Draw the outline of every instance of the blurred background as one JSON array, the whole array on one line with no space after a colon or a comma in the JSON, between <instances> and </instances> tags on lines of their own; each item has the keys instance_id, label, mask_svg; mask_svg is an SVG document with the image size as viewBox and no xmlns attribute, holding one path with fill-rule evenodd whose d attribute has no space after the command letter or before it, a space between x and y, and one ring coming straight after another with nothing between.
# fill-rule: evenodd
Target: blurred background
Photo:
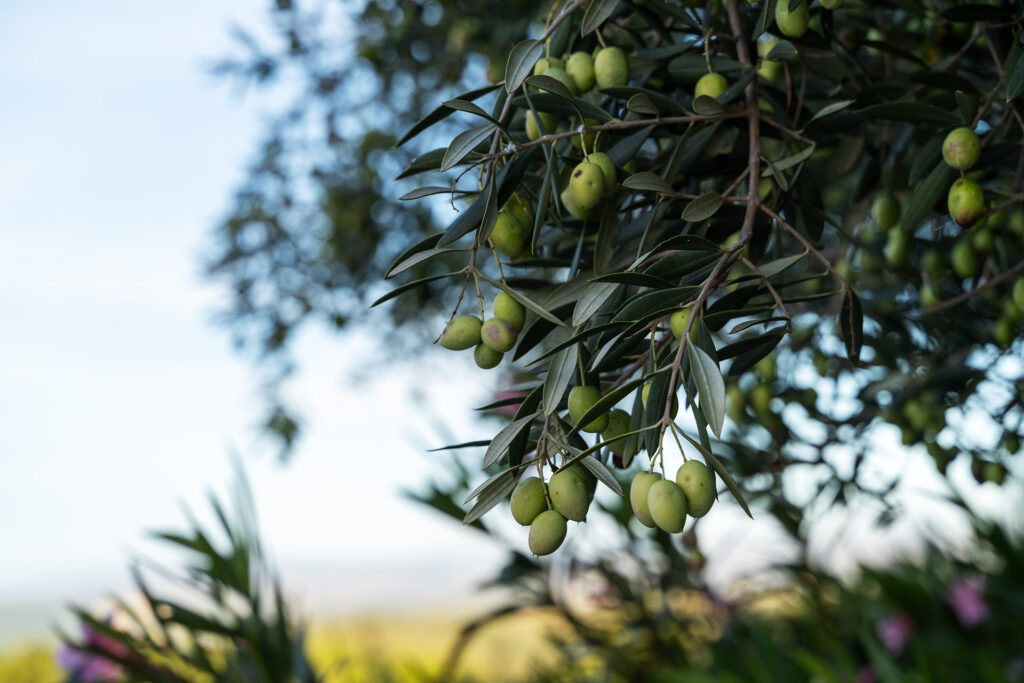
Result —
<instances>
[{"instance_id":1,"label":"blurred background","mask_svg":"<svg viewBox=\"0 0 1024 683\"><path fill-rule=\"evenodd\" d=\"M491 387L454 358L392 359L369 324L342 337L311 326L291 349L306 366L290 378L289 394L304 417L303 438L288 466L279 458L281 446L260 421L269 404L250 352L233 347L226 325L216 322L230 304L224 287L203 273L215 240L213 228L224 220L263 140L294 93L288 83L258 91L213 73L214 66L239 48L237 26L265 39L276 35L267 3L241 0L226 3L6 2L0 6L0 179L0 299L4 314L0 376L0 427L4 436L0 501L0 651L34 640L48 642L67 602L96 603L106 592L130 589L127 565L137 555L163 557L161 548L145 541L148 530L174 527L212 491L223 491L241 462L251 483L267 545L304 611L321 614L417 609L470 600L473 584L494 568L500 553L478 534L466 532L401 497L436 472L426 451L454 433L484 437L487 428L471 421L472 407L487 401ZM447 406L443 421L431 406Z\"/></svg>"},{"instance_id":2,"label":"blurred background","mask_svg":"<svg viewBox=\"0 0 1024 683\"><path fill-rule=\"evenodd\" d=\"M285 0L157 3L8 0L0 5L0 352L0 432L0 670L14 680L53 680L54 626L76 629L69 602L103 614L110 594L131 596L135 589L128 567L138 557L173 565L181 555L151 540L149 532L213 521L207 495L223 495L244 470L265 548L296 613L310 620L313 649L327 653L331 639L396 649L398 658L440 662L464 621L502 600L478 587L508 565L508 546L524 551L526 530L496 520L493 537L467 528L411 499L409 492L428 498L461 477L457 456L428 449L492 437L499 422L474 415L515 378L481 373L460 357L429 350L452 301L434 284L379 310L367 306L389 289L379 276L406 245L444 225L454 214L444 201L406 205L395 198L415 186L392 181L412 158L451 139L445 127L396 152L402 131L447 98L493 79L542 2L309 2L300 8ZM924 557L927 538L954 548L969 542L971 524L939 499L948 491L926 451L903 447L895 429L873 437L885 476L902 478L893 499L904 512L895 524L877 528L878 508L819 519L808 547L817 563L840 576L908 553ZM722 596L774 563L795 561L798 550L771 514L749 523L735 504L723 502L702 523L708 583ZM1007 522L1019 522L1020 490L978 485L963 462L949 472L974 509ZM541 628L519 626L483 642L484 661L493 663L513 641L524 658L536 652L520 644ZM615 529L598 522L576 552L596 558ZM810 483L786 482L799 495Z\"/></svg>"}]
</instances>

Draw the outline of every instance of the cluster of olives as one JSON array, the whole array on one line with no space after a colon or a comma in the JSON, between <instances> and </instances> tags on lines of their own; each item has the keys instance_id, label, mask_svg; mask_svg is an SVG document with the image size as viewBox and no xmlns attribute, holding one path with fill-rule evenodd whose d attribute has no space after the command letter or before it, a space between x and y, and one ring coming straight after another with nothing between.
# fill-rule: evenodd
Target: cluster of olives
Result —
<instances>
[{"instance_id":1,"label":"cluster of olives","mask_svg":"<svg viewBox=\"0 0 1024 683\"><path fill-rule=\"evenodd\" d=\"M599 89L625 86L629 79L629 69L627 57L621 48L615 47L596 48L593 53L573 52L565 60L554 58L540 58L534 67L533 74L546 76L557 80L574 95L582 94L590 91L596 84ZM551 113L535 113L527 110L524 125L527 136L530 140L536 140L543 135L555 132L559 125L559 117Z\"/></svg>"},{"instance_id":2,"label":"cluster of olives","mask_svg":"<svg viewBox=\"0 0 1024 683\"><path fill-rule=\"evenodd\" d=\"M982 189L976 181L962 176L951 185L947 198L947 204L950 215L961 227L967 228L972 226L986 210ZM969 169L977 162L981 151L980 140L973 130L967 127L960 127L951 131L946 137L942 146L942 153L945 163L952 168L963 172Z\"/></svg>"},{"instance_id":3,"label":"cluster of olives","mask_svg":"<svg viewBox=\"0 0 1024 683\"><path fill-rule=\"evenodd\" d=\"M493 317L483 321L479 317L472 315L457 316L448 323L439 338L439 343L445 348L453 350L465 350L473 348L475 362L480 368L489 369L496 367L500 363L505 352L513 348L525 321L525 308L515 298L504 292L498 292L493 304Z\"/></svg>"},{"instance_id":4,"label":"cluster of olives","mask_svg":"<svg viewBox=\"0 0 1024 683\"><path fill-rule=\"evenodd\" d=\"M696 518L704 516L713 505L716 493L715 476L707 466L696 460L687 460L677 471L675 481L663 478L660 473L644 471L637 473L631 483L629 496L633 513L641 523L652 528L657 527L669 533L682 532L687 515Z\"/></svg>"},{"instance_id":5,"label":"cluster of olives","mask_svg":"<svg viewBox=\"0 0 1024 683\"><path fill-rule=\"evenodd\" d=\"M529 540L530 551L539 556L548 555L559 548L567 535L567 520L581 522L585 520L596 489L596 478L578 464L561 468L553 474L546 485L538 476L524 477L513 490L510 501L512 516L518 524L530 527Z\"/></svg>"}]
</instances>

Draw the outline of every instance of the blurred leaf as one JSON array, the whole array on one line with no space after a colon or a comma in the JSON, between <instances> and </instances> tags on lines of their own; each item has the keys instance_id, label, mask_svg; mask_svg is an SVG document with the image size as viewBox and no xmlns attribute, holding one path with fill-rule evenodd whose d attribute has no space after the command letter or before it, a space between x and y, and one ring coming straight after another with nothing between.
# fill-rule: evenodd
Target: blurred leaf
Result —
<instances>
[{"instance_id":1,"label":"blurred leaf","mask_svg":"<svg viewBox=\"0 0 1024 683\"><path fill-rule=\"evenodd\" d=\"M594 31L606 20L612 15L618 4L618 0L592 0L588 6L581 25L580 32L581 36L585 36Z\"/></svg>"}]
</instances>

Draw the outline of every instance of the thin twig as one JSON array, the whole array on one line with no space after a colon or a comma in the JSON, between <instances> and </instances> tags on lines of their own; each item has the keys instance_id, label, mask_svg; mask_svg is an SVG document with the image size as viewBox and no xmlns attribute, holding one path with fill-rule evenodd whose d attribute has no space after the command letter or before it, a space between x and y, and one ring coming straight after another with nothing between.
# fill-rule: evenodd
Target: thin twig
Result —
<instances>
[{"instance_id":1,"label":"thin twig","mask_svg":"<svg viewBox=\"0 0 1024 683\"><path fill-rule=\"evenodd\" d=\"M998 276L987 280L974 288L957 296L924 309L924 315L930 315L956 306L966 301L993 286L1012 278L1020 273L1024 272L1024 260Z\"/></svg>"}]
</instances>

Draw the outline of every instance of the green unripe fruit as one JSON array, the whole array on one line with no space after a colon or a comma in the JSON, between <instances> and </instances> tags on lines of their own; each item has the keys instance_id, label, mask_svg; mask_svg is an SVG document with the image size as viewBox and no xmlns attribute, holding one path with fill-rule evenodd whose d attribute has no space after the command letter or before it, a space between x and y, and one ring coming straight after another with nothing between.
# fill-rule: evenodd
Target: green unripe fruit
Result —
<instances>
[{"instance_id":1,"label":"green unripe fruit","mask_svg":"<svg viewBox=\"0 0 1024 683\"><path fill-rule=\"evenodd\" d=\"M578 424L580 419L601 399L601 393L597 388L591 385L579 385L570 390L568 398L568 407L570 415L574 423ZM602 432L607 428L609 419L608 414L604 413L587 424L580 427L581 431L592 433Z\"/></svg>"},{"instance_id":2,"label":"green unripe fruit","mask_svg":"<svg viewBox=\"0 0 1024 683\"><path fill-rule=\"evenodd\" d=\"M796 38L802 36L806 31L808 27L809 17L809 9L806 1L802 2L796 9L790 12L788 8L789 4L787 0L779 0L776 5L775 14L776 25L784 36Z\"/></svg>"},{"instance_id":3,"label":"green unripe fruit","mask_svg":"<svg viewBox=\"0 0 1024 683\"><path fill-rule=\"evenodd\" d=\"M549 134L554 132L558 123L558 118L556 114L539 112L537 117L532 110L527 110L525 117L525 129L527 136L530 140L536 140L543 134ZM538 119L539 117L540 125L538 125Z\"/></svg>"},{"instance_id":4,"label":"green unripe fruit","mask_svg":"<svg viewBox=\"0 0 1024 683\"><path fill-rule=\"evenodd\" d=\"M652 382L647 382L643 388L641 394L642 404L646 410L649 395L650 393ZM675 420L678 414L679 406L678 398L675 396L672 397L672 403L670 413L670 418Z\"/></svg>"},{"instance_id":5,"label":"green unripe fruit","mask_svg":"<svg viewBox=\"0 0 1024 683\"><path fill-rule=\"evenodd\" d=\"M591 218L596 212L596 206L589 209L585 209L580 206L573 197L569 186L566 186L560 194L560 198L563 205L570 215L578 219L584 219Z\"/></svg>"},{"instance_id":6,"label":"green unripe fruit","mask_svg":"<svg viewBox=\"0 0 1024 683\"><path fill-rule=\"evenodd\" d=\"M590 54L583 52L575 52L569 56L566 62L565 70L574 82L577 91L581 93L588 92L593 86L595 82L595 72L593 59Z\"/></svg>"},{"instance_id":7,"label":"green unripe fruit","mask_svg":"<svg viewBox=\"0 0 1024 683\"><path fill-rule=\"evenodd\" d=\"M595 207L599 203L604 191L604 172L601 166L584 160L573 169L569 187L573 198L580 207L585 210Z\"/></svg>"},{"instance_id":8,"label":"green unripe fruit","mask_svg":"<svg viewBox=\"0 0 1024 683\"><path fill-rule=\"evenodd\" d=\"M763 178L758 181L757 192L758 198L763 202L765 201L774 189L775 185L774 180L770 178Z\"/></svg>"},{"instance_id":9,"label":"green unripe fruit","mask_svg":"<svg viewBox=\"0 0 1024 683\"><path fill-rule=\"evenodd\" d=\"M670 318L670 325L672 333L676 340L681 340L688 322L691 316L692 310L689 308L685 308L673 313ZM697 326L695 325L691 328L690 335L691 341L696 341L697 335Z\"/></svg>"},{"instance_id":10,"label":"green unripe fruit","mask_svg":"<svg viewBox=\"0 0 1024 683\"><path fill-rule=\"evenodd\" d=\"M512 515L516 522L524 526L529 525L543 512L547 509L547 502L544 484L538 477L531 476L523 479L518 483L512 493L510 502Z\"/></svg>"},{"instance_id":11,"label":"green unripe fruit","mask_svg":"<svg viewBox=\"0 0 1024 683\"><path fill-rule=\"evenodd\" d=\"M577 477L584 485L588 494L588 504L593 500L596 490L597 480L589 470L579 464L575 464L567 468L567 473Z\"/></svg>"},{"instance_id":12,"label":"green unripe fruit","mask_svg":"<svg viewBox=\"0 0 1024 683\"><path fill-rule=\"evenodd\" d=\"M1005 348L1011 344L1015 336L1014 325L1004 317L1000 317L993 326L992 331L992 337L994 342L1000 347Z\"/></svg>"},{"instance_id":13,"label":"green unripe fruit","mask_svg":"<svg viewBox=\"0 0 1024 683\"><path fill-rule=\"evenodd\" d=\"M976 254L973 247L967 239L961 238L955 243L951 251L951 259L954 272L961 278L969 278L975 276L978 272L979 266Z\"/></svg>"},{"instance_id":14,"label":"green unripe fruit","mask_svg":"<svg viewBox=\"0 0 1024 683\"><path fill-rule=\"evenodd\" d=\"M482 343L477 345L474 351L474 359L478 367L482 369L491 369L499 365L503 357L503 353L496 351Z\"/></svg>"},{"instance_id":15,"label":"green unripe fruit","mask_svg":"<svg viewBox=\"0 0 1024 683\"><path fill-rule=\"evenodd\" d=\"M587 159L590 163L595 164L601 168L604 181L604 192L606 195L611 193L617 185L617 172L614 164L609 156L602 152L597 152L589 155Z\"/></svg>"},{"instance_id":16,"label":"green unripe fruit","mask_svg":"<svg viewBox=\"0 0 1024 683\"><path fill-rule=\"evenodd\" d=\"M490 235L490 239L494 248L509 258L515 258L522 252L524 244L524 238L522 224L509 212L500 212Z\"/></svg>"},{"instance_id":17,"label":"green unripe fruit","mask_svg":"<svg viewBox=\"0 0 1024 683\"><path fill-rule=\"evenodd\" d=\"M954 169L966 170L972 167L977 161L980 155L980 140L973 130L967 127L960 127L951 131L946 137L942 146L942 153L945 163Z\"/></svg>"},{"instance_id":18,"label":"green unripe fruit","mask_svg":"<svg viewBox=\"0 0 1024 683\"><path fill-rule=\"evenodd\" d=\"M1024 312L1024 278L1018 278L1013 285L1012 294L1013 301L1020 310Z\"/></svg>"},{"instance_id":19,"label":"green unripe fruit","mask_svg":"<svg viewBox=\"0 0 1024 683\"><path fill-rule=\"evenodd\" d=\"M594 60L595 79L599 88L602 89L625 86L629 79L629 67L627 58L624 52L618 47L607 47L599 50Z\"/></svg>"},{"instance_id":20,"label":"green unripe fruit","mask_svg":"<svg viewBox=\"0 0 1024 683\"><path fill-rule=\"evenodd\" d=\"M903 405L902 412L907 421L912 428L919 431L924 429L927 425L930 419L930 412L926 406L918 399L910 399Z\"/></svg>"},{"instance_id":21,"label":"green unripe fruit","mask_svg":"<svg viewBox=\"0 0 1024 683\"><path fill-rule=\"evenodd\" d=\"M843 4L843 0L820 0L821 4L825 9L832 10L837 8Z\"/></svg>"},{"instance_id":22,"label":"green unripe fruit","mask_svg":"<svg viewBox=\"0 0 1024 683\"><path fill-rule=\"evenodd\" d=\"M563 68L564 66L561 60L553 58L550 59L546 58L540 58L534 66L533 75L542 75L550 68Z\"/></svg>"},{"instance_id":23,"label":"green unripe fruit","mask_svg":"<svg viewBox=\"0 0 1024 683\"><path fill-rule=\"evenodd\" d=\"M492 317L483 323L481 327L480 334L482 343L494 351L503 353L511 349L515 345L517 333L515 327L508 321L504 319L496 317Z\"/></svg>"},{"instance_id":24,"label":"green unripe fruit","mask_svg":"<svg viewBox=\"0 0 1024 683\"><path fill-rule=\"evenodd\" d=\"M715 99L727 89L727 81L723 75L716 73L707 73L700 78L695 87L694 97L695 99L701 96L707 96Z\"/></svg>"},{"instance_id":25,"label":"green unripe fruit","mask_svg":"<svg viewBox=\"0 0 1024 683\"><path fill-rule=\"evenodd\" d=\"M900 204L894 195L886 192L877 196L872 205L871 212L872 217L876 224L885 231L896 225L899 220L901 212Z\"/></svg>"},{"instance_id":26,"label":"green unripe fruit","mask_svg":"<svg viewBox=\"0 0 1024 683\"><path fill-rule=\"evenodd\" d=\"M771 381L775 379L776 375L776 365L774 355L770 354L761 358L755 365L755 372L760 378L766 381Z\"/></svg>"},{"instance_id":27,"label":"green unripe fruit","mask_svg":"<svg viewBox=\"0 0 1024 683\"><path fill-rule=\"evenodd\" d=\"M715 475L707 466L696 460L689 460L680 467L676 475L676 482L685 495L688 507L688 514L696 518L704 516L710 509L714 502L716 492Z\"/></svg>"},{"instance_id":28,"label":"green unripe fruit","mask_svg":"<svg viewBox=\"0 0 1024 683\"><path fill-rule=\"evenodd\" d=\"M925 271L933 275L937 275L941 273L943 269L943 263L942 258L938 251L929 248L922 256L921 265Z\"/></svg>"},{"instance_id":29,"label":"green unripe fruit","mask_svg":"<svg viewBox=\"0 0 1024 683\"><path fill-rule=\"evenodd\" d=\"M758 74L770 82L776 81L780 74L782 69L782 65L780 61L764 59L779 41L778 37L768 34L762 34L757 43L757 51L762 60L758 68Z\"/></svg>"},{"instance_id":30,"label":"green unripe fruit","mask_svg":"<svg viewBox=\"0 0 1024 683\"><path fill-rule=\"evenodd\" d=\"M1003 445L1009 454L1016 454L1020 449L1020 440L1018 434L1011 432L1004 432Z\"/></svg>"},{"instance_id":31,"label":"green unripe fruit","mask_svg":"<svg viewBox=\"0 0 1024 683\"><path fill-rule=\"evenodd\" d=\"M741 388L735 384L730 384L727 390L727 412L730 418L736 422L740 422L745 416L745 406L746 402L744 394Z\"/></svg>"},{"instance_id":32,"label":"green unripe fruit","mask_svg":"<svg viewBox=\"0 0 1024 683\"><path fill-rule=\"evenodd\" d=\"M532 217L526 208L527 204L517 195L514 195L505 202L500 211L511 214L520 224L525 234L531 230L534 222Z\"/></svg>"},{"instance_id":33,"label":"green unripe fruit","mask_svg":"<svg viewBox=\"0 0 1024 683\"><path fill-rule=\"evenodd\" d=\"M911 236L903 232L898 226L888 231L887 243L884 251L887 263L891 266L898 267L905 264L909 256L911 244Z\"/></svg>"},{"instance_id":34,"label":"green unripe fruit","mask_svg":"<svg viewBox=\"0 0 1024 683\"><path fill-rule=\"evenodd\" d=\"M677 533L683 530L688 505L686 497L683 491L675 481L660 479L651 485L648 494L648 506L651 516L657 527L669 533Z\"/></svg>"},{"instance_id":35,"label":"green unripe fruit","mask_svg":"<svg viewBox=\"0 0 1024 683\"><path fill-rule=\"evenodd\" d=\"M577 94L576 84L564 69L556 67L549 67L542 75L555 79L564 85L573 95ZM543 86L540 90L544 90Z\"/></svg>"},{"instance_id":36,"label":"green unripe fruit","mask_svg":"<svg viewBox=\"0 0 1024 683\"><path fill-rule=\"evenodd\" d=\"M749 400L750 404L756 415L764 417L771 413L770 407L772 396L772 391L770 385L766 383L762 383L754 386L750 391Z\"/></svg>"},{"instance_id":37,"label":"green unripe fruit","mask_svg":"<svg viewBox=\"0 0 1024 683\"><path fill-rule=\"evenodd\" d=\"M626 438L617 438L629 431L631 420L630 415L623 410L619 409L613 409L608 414L608 423L605 429L601 433L602 439L609 442L608 447L613 454L620 456L624 454L626 446Z\"/></svg>"},{"instance_id":38,"label":"green unripe fruit","mask_svg":"<svg viewBox=\"0 0 1024 683\"><path fill-rule=\"evenodd\" d=\"M983 227L979 228L976 226L972 239L972 243L975 249L986 252L990 252L994 250L995 246L995 236L992 230Z\"/></svg>"},{"instance_id":39,"label":"green unripe fruit","mask_svg":"<svg viewBox=\"0 0 1024 683\"><path fill-rule=\"evenodd\" d=\"M590 501L590 495L587 484L579 473L573 472L571 468L564 468L553 474L549 482L548 490L553 508L566 518L579 522L585 521Z\"/></svg>"},{"instance_id":40,"label":"green unripe fruit","mask_svg":"<svg viewBox=\"0 0 1024 683\"><path fill-rule=\"evenodd\" d=\"M947 204L950 215L960 226L965 228L971 226L985 211L983 191L978 183L968 178L960 178L953 183L949 190Z\"/></svg>"},{"instance_id":41,"label":"green unripe fruit","mask_svg":"<svg viewBox=\"0 0 1024 683\"><path fill-rule=\"evenodd\" d=\"M551 554L560 547L566 536L567 526L565 518L555 510L546 510L538 515L530 525L529 540L530 549L535 555L540 556Z\"/></svg>"},{"instance_id":42,"label":"green unripe fruit","mask_svg":"<svg viewBox=\"0 0 1024 683\"><path fill-rule=\"evenodd\" d=\"M919 289L919 294L921 306L925 308L929 308L938 304L941 300L932 283L925 281Z\"/></svg>"},{"instance_id":43,"label":"green unripe fruit","mask_svg":"<svg viewBox=\"0 0 1024 683\"><path fill-rule=\"evenodd\" d=\"M639 472L634 478L630 487L630 502L634 513L638 520L647 527L654 528L656 524L650 513L648 502L649 491L652 485L662 479L660 474L649 472Z\"/></svg>"},{"instance_id":44,"label":"green unripe fruit","mask_svg":"<svg viewBox=\"0 0 1024 683\"><path fill-rule=\"evenodd\" d=\"M496 295L493 306L493 312L495 317L508 321L517 332L522 330L525 320L526 308L510 295L503 291Z\"/></svg>"},{"instance_id":45,"label":"green unripe fruit","mask_svg":"<svg viewBox=\"0 0 1024 683\"><path fill-rule=\"evenodd\" d=\"M442 347L453 350L464 350L474 347L481 342L481 332L482 324L478 317L470 315L464 315L455 318L448 323L441 335L439 341Z\"/></svg>"},{"instance_id":46,"label":"green unripe fruit","mask_svg":"<svg viewBox=\"0 0 1024 683\"><path fill-rule=\"evenodd\" d=\"M1002 317L1006 318L1011 324L1016 325L1020 322L1022 314L1021 308L1020 310L1011 298L1003 301L1002 312L1003 312Z\"/></svg>"},{"instance_id":47,"label":"green unripe fruit","mask_svg":"<svg viewBox=\"0 0 1024 683\"><path fill-rule=\"evenodd\" d=\"M756 46L758 55L760 57L766 57L778 43L780 39L776 36L766 33L764 33L758 38Z\"/></svg>"}]
</instances>

